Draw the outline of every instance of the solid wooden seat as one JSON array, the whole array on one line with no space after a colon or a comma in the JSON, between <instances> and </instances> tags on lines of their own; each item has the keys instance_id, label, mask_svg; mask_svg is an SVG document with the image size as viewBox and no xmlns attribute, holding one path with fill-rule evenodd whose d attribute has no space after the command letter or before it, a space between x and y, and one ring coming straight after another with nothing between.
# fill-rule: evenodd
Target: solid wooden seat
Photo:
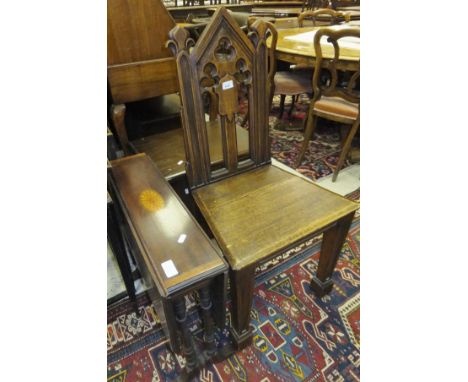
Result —
<instances>
[{"instance_id":1,"label":"solid wooden seat","mask_svg":"<svg viewBox=\"0 0 468 382\"><path fill-rule=\"evenodd\" d=\"M226 298L227 265L215 246L206 235L148 156L143 153L112 161L110 183L113 196L118 202L122 216L121 221L125 221L128 231L127 236L131 243L141 273L146 285L150 287L148 291L153 301L164 331L173 350L177 352L181 351L181 340L189 369L195 368L200 358L197 354L186 321L185 295L197 290L201 300L201 307L205 333L204 338L208 356L212 356L216 351L211 314L219 327L223 328L225 320ZM178 326L182 334L177 333Z\"/></svg>"},{"instance_id":2,"label":"solid wooden seat","mask_svg":"<svg viewBox=\"0 0 468 382\"><path fill-rule=\"evenodd\" d=\"M316 53L316 62L313 77L313 98L311 101L308 113L303 143L296 162L296 167L299 166L308 148L309 142L313 135L317 122L318 117L326 118L334 121L352 125L343 143L342 148L338 162L331 181L336 181L339 172L342 167L351 146L352 140L356 133L360 125L360 104L359 79L360 73L359 69L351 74L347 82L344 86L339 86L337 65L340 57L340 39L347 38L353 38L355 39L360 37L360 30L355 28L348 28L336 30L329 28L325 28L317 31L314 37L314 49ZM323 59L321 40L326 39L331 45L333 60L329 61ZM325 67L331 78L324 84L321 80L322 71Z\"/></svg>"},{"instance_id":3,"label":"solid wooden seat","mask_svg":"<svg viewBox=\"0 0 468 382\"><path fill-rule=\"evenodd\" d=\"M291 244L318 231L356 210L355 204L327 190L312 185L307 181L273 166L265 166L258 169L211 184L193 191L193 195L230 264L233 269L240 269L265 259Z\"/></svg>"},{"instance_id":4,"label":"solid wooden seat","mask_svg":"<svg viewBox=\"0 0 468 382\"><path fill-rule=\"evenodd\" d=\"M250 319L256 266L270 258L323 231L322 248L316 276L312 276L311 287L320 297L330 291L333 285L331 275L355 212L357 204L294 175L271 166L268 112L269 101L265 94L272 94L273 77L267 69L269 54L266 44L267 36L275 33L273 25L262 20L255 20L247 37L225 9L221 6L195 45L188 38L188 32L178 27L171 30L169 45L176 56L182 103L181 115L183 124L186 156L186 175L194 198L229 263L232 304L231 321L231 332L238 350L250 344L252 337ZM223 155L223 166L214 167L210 161L210 141L206 135L205 106L202 95L209 93L221 123ZM242 98L248 103L249 139L249 151L247 159L239 156L236 120L242 109L239 103Z\"/></svg>"},{"instance_id":5,"label":"solid wooden seat","mask_svg":"<svg viewBox=\"0 0 468 382\"><path fill-rule=\"evenodd\" d=\"M185 150L183 132L182 127L151 135L142 139L135 140L131 142L138 152L144 152L154 161L163 175L168 180L185 173ZM221 131L218 120L207 122L207 126L208 140L213 143L210 146L210 157L213 165L219 165L222 161L223 157ZM249 150L248 131L237 125L237 135L239 138L239 153L242 157L248 155Z\"/></svg>"}]
</instances>

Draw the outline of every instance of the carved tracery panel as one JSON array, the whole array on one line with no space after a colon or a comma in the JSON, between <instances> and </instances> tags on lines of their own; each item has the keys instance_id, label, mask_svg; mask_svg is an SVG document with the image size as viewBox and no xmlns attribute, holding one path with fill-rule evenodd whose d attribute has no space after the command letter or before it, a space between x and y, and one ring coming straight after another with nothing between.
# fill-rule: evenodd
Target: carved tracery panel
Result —
<instances>
[{"instance_id":1,"label":"carved tracery panel","mask_svg":"<svg viewBox=\"0 0 468 382\"><path fill-rule=\"evenodd\" d=\"M254 24L248 38L224 8L220 8L213 17L213 21L205 30L195 46L189 40L187 32L177 27L171 30L168 45L177 57L179 80L183 107L182 114L188 166L187 173L191 187L196 187L253 167L267 163L270 159L268 135L268 96L265 96L267 80L267 53L265 41L265 31L260 21ZM245 109L249 109L249 128L245 129L239 126L240 114L245 113Z\"/></svg>"}]
</instances>

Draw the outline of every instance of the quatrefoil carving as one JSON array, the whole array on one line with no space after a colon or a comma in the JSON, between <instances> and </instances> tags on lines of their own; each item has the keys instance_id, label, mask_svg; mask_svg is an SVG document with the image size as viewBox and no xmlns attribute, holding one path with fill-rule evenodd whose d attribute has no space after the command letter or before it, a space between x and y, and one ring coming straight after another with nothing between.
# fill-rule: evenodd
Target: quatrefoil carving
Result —
<instances>
[{"instance_id":1,"label":"quatrefoil carving","mask_svg":"<svg viewBox=\"0 0 468 382\"><path fill-rule=\"evenodd\" d=\"M224 61L232 61L236 55L236 50L234 46L232 44L230 40L225 37L224 37L219 40L218 45L214 52L215 57L217 60Z\"/></svg>"}]
</instances>

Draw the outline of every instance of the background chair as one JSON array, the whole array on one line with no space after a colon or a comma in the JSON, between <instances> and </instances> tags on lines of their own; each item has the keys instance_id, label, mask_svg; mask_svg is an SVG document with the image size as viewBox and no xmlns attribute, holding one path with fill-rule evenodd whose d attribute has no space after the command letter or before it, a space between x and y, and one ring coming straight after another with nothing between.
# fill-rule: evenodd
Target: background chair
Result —
<instances>
[{"instance_id":1,"label":"background chair","mask_svg":"<svg viewBox=\"0 0 468 382\"><path fill-rule=\"evenodd\" d=\"M307 10L313 10L321 8L333 8L333 4L331 0L303 0L302 9L302 11Z\"/></svg>"},{"instance_id":2,"label":"background chair","mask_svg":"<svg viewBox=\"0 0 468 382\"><path fill-rule=\"evenodd\" d=\"M336 64L339 60L340 54L340 49L339 40L346 37L360 38L360 30L352 28L347 29L335 30L325 28L316 32L314 39L314 47L316 54L316 62L313 77L313 98L310 104L307 119L303 143L296 164L296 168L300 165L316 126L318 116L324 118L337 122L351 125L349 132L344 141L338 162L332 180L335 181L349 151L352 140L356 133L360 123L360 99L358 91L360 71L354 72L351 76L345 87L338 87L338 72L336 68ZM322 49L321 40L323 36L327 39L333 52L331 61L324 59ZM330 80L325 83L321 82L321 73L325 66L331 75Z\"/></svg>"},{"instance_id":3,"label":"background chair","mask_svg":"<svg viewBox=\"0 0 468 382\"><path fill-rule=\"evenodd\" d=\"M354 214L357 204L271 165L268 117L269 101L265 94L270 94L273 83L267 72L268 53L266 38L273 26L260 20L254 23L247 37L226 10L220 7L194 47L188 36L188 32L178 27L171 30L168 45L176 55L181 99L184 106L181 112L186 154L186 173L192 194L230 266L230 280L232 301L231 332L238 350L251 343L250 314L253 295L255 270L258 265L281 254L288 249L322 232L323 240L317 275L312 278L311 287L320 297L332 289L331 276ZM214 92L220 124L224 160L219 166L213 166L209 156L212 142L208 137L202 96L203 92ZM249 109L249 150L246 156L239 155L237 145L236 118L240 110L239 100L241 93L247 94Z\"/></svg>"},{"instance_id":4,"label":"background chair","mask_svg":"<svg viewBox=\"0 0 468 382\"><path fill-rule=\"evenodd\" d=\"M312 20L312 26L321 25L319 26L328 25L334 25L343 22L348 23L351 19L351 13L347 12L336 11L332 9L322 8L323 9L311 10L305 11L300 13L298 17L298 27L304 27L304 20Z\"/></svg>"},{"instance_id":5,"label":"background chair","mask_svg":"<svg viewBox=\"0 0 468 382\"><path fill-rule=\"evenodd\" d=\"M288 115L290 117L292 113L295 103L298 99L300 94L312 94L312 73L309 66L305 65L295 65L291 71L282 71L275 74L275 95L280 95L280 109L279 118L282 118L286 96L291 96L292 100ZM320 25L335 25L342 21L349 22L350 18L350 13L336 12L332 9L318 9L318 10L302 12L298 17L298 27L304 27L304 20L311 20L313 26Z\"/></svg>"},{"instance_id":6,"label":"background chair","mask_svg":"<svg viewBox=\"0 0 468 382\"><path fill-rule=\"evenodd\" d=\"M272 102L274 95L281 95L280 104L279 118L283 116L286 96L292 96L293 97L291 106L288 112L289 117L291 116L296 99L300 94L312 92L311 77L311 71L306 72L298 71L294 72L290 71L281 71L277 72L277 69L275 53L278 36L277 32L273 24L263 18L262 20L269 25L269 32L271 35L271 43L268 52L268 80L270 84L270 90L268 94L269 104L269 110L271 110ZM245 126L249 117L247 112L242 122L242 126ZM248 24L250 27L258 19L256 18L251 18Z\"/></svg>"}]
</instances>

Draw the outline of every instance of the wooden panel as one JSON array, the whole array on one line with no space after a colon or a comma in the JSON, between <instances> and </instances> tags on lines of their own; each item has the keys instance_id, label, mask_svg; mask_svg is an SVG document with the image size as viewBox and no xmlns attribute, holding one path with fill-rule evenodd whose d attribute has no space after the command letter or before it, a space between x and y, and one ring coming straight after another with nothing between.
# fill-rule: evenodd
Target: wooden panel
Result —
<instances>
[{"instance_id":1,"label":"wooden panel","mask_svg":"<svg viewBox=\"0 0 468 382\"><path fill-rule=\"evenodd\" d=\"M308 236L356 210L357 204L311 183L301 178L290 174L273 166L264 167L208 185L193 191L193 195L230 264L233 269L239 269L263 259L295 242Z\"/></svg>"},{"instance_id":2,"label":"wooden panel","mask_svg":"<svg viewBox=\"0 0 468 382\"><path fill-rule=\"evenodd\" d=\"M171 53L165 46L168 31L176 25L170 14L160 0L108 0L107 13L107 30L108 34L107 38L108 50L108 66L125 63L142 61L159 58L170 57Z\"/></svg>"},{"instance_id":3,"label":"wooden panel","mask_svg":"<svg viewBox=\"0 0 468 382\"><path fill-rule=\"evenodd\" d=\"M176 63L174 58L165 58L160 60L148 61L125 65L121 65L108 68L108 78L112 91L113 100L115 104L135 101L177 92L179 88L178 85L176 69Z\"/></svg>"},{"instance_id":4,"label":"wooden panel","mask_svg":"<svg viewBox=\"0 0 468 382\"><path fill-rule=\"evenodd\" d=\"M227 266L215 248L185 207L159 171L144 153L111 162L113 176L120 201L129 220L129 224L148 269L152 276L160 287L162 296L166 296L196 282L220 273L226 270ZM178 273L173 276L167 276L161 264L172 259Z\"/></svg>"},{"instance_id":5,"label":"wooden panel","mask_svg":"<svg viewBox=\"0 0 468 382\"><path fill-rule=\"evenodd\" d=\"M143 152L150 156L166 179L170 179L178 175L185 173L185 163L186 157L184 145L183 128L177 128L168 131L152 135L138 140L132 141L132 143L139 152ZM221 129L217 121L207 122L208 139L210 142L210 155L212 164L218 164L222 162L223 156L221 137ZM245 156L249 153L248 131L237 125L237 132L239 152L240 156Z\"/></svg>"}]
</instances>

